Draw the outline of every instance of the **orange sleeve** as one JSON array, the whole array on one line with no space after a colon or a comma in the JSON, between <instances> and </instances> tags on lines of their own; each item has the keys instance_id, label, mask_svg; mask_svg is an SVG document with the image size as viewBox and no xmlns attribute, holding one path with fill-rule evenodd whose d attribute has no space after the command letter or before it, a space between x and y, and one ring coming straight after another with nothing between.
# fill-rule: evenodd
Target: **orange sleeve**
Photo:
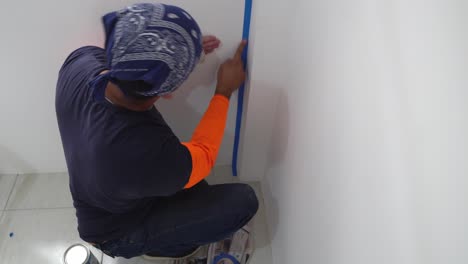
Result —
<instances>
[{"instance_id":1,"label":"orange sleeve","mask_svg":"<svg viewBox=\"0 0 468 264\"><path fill-rule=\"evenodd\" d=\"M216 161L217 157L224 133L229 105L229 99L221 95L215 95L212 99L207 110L201 120L194 133L190 142L182 144L188 148L192 158L192 171L188 182L185 187L186 189L192 187L201 181L209 175Z\"/></svg>"}]
</instances>

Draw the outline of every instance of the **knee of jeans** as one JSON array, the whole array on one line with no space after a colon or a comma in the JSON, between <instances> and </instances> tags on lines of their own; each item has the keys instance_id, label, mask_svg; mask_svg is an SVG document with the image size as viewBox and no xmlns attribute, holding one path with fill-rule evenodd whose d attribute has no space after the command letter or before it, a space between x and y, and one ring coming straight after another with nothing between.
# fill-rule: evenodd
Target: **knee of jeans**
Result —
<instances>
[{"instance_id":1,"label":"knee of jeans","mask_svg":"<svg viewBox=\"0 0 468 264\"><path fill-rule=\"evenodd\" d=\"M259 202L256 194L254 189L249 185L245 184L241 184L240 189L240 196L243 197L243 202L242 207L247 213L253 217L256 213L258 210L259 206Z\"/></svg>"}]
</instances>

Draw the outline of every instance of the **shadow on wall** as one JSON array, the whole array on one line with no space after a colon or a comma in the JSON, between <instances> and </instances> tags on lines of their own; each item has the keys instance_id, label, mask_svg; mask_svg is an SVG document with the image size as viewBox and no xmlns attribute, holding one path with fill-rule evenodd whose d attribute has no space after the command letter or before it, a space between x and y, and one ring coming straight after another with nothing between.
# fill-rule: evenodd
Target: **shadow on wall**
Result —
<instances>
[{"instance_id":1,"label":"shadow on wall","mask_svg":"<svg viewBox=\"0 0 468 264\"><path fill-rule=\"evenodd\" d=\"M281 168L284 160L287 149L289 133L289 109L287 96L278 85L267 81L259 80L251 80L250 88L265 91L259 100L255 100L255 105L248 105L248 112L255 113L250 116L255 119L250 122L249 138L256 139L248 144L259 144L266 147L260 150L252 149L253 153L244 153L251 158L260 160L258 166L266 166L265 170L258 170L253 173L265 173L262 184L262 188L268 221L268 229L270 238L266 238L262 241L255 241L260 247L271 245L271 241L275 238L280 218L278 203L277 199L278 195L272 188L271 183L276 180L277 175L284 174L273 170L276 168ZM255 157L265 152L262 151L266 151L266 157ZM257 164L250 164L254 167Z\"/></svg>"},{"instance_id":2,"label":"shadow on wall","mask_svg":"<svg viewBox=\"0 0 468 264\"><path fill-rule=\"evenodd\" d=\"M168 100L164 99L157 102L156 106L171 127L182 140L188 140L187 136L190 136L198 123L203 113L198 112L189 102L189 98L195 91L203 95L211 93L212 89L211 85L216 81L215 78L220 59L214 53L209 56L207 56L205 61L200 65L198 65L187 81L174 93L174 97ZM181 116L186 118L183 120L179 120ZM177 123L177 121L184 122L183 124Z\"/></svg>"},{"instance_id":3,"label":"shadow on wall","mask_svg":"<svg viewBox=\"0 0 468 264\"><path fill-rule=\"evenodd\" d=\"M281 165L284 161L286 152L288 146L290 130L290 124L289 107L288 98L285 92L281 89L279 89L278 96L278 100L276 103L276 109L273 124L271 141L269 145L267 164L268 169L276 167Z\"/></svg>"},{"instance_id":4,"label":"shadow on wall","mask_svg":"<svg viewBox=\"0 0 468 264\"><path fill-rule=\"evenodd\" d=\"M25 171L33 173L37 172L37 170L15 153L4 146L0 145L0 174L17 174L21 171Z\"/></svg>"},{"instance_id":5,"label":"shadow on wall","mask_svg":"<svg viewBox=\"0 0 468 264\"><path fill-rule=\"evenodd\" d=\"M187 97L193 92L195 87L204 87L207 89L212 89L211 85L217 81L217 72L222 60L220 58L215 52L214 54L206 55L205 60L198 65L192 73L187 81L183 85L179 90L182 97Z\"/></svg>"},{"instance_id":6,"label":"shadow on wall","mask_svg":"<svg viewBox=\"0 0 468 264\"><path fill-rule=\"evenodd\" d=\"M289 263L291 259L298 259L298 256L290 256L289 253L296 252L298 248L311 250L302 254L311 258L306 263L338 263L340 256L336 246L341 242L337 239L336 222L340 221L337 209L341 207L338 199L339 195L337 191L342 183L336 180L334 175L336 167L341 165L334 162L334 156L323 159L333 147L326 144L333 141L333 135L327 135L327 128L323 129L324 122L311 116L317 116L317 113L294 111L298 108L292 105L294 101L285 91L291 87L284 87L277 90L277 98L272 123L272 132L267 153L266 169L262 184L264 197L266 203L269 228L273 250L279 250L275 255L275 263ZM314 122L313 129L309 129L307 134L303 131L291 130L297 128L311 126L301 122ZM310 100L310 104L319 104L322 98L318 97ZM316 111L317 107L310 106L309 110ZM329 117L320 115L320 118L326 119ZM305 245L298 245L307 241ZM310 89L319 89L314 86ZM330 164L325 162L331 160ZM308 148L306 152L303 148ZM295 242L299 244L291 244Z\"/></svg>"},{"instance_id":7,"label":"shadow on wall","mask_svg":"<svg viewBox=\"0 0 468 264\"><path fill-rule=\"evenodd\" d=\"M217 71L222 59L215 53L206 56L205 61L199 65L197 67L186 82L174 93L174 97L168 100L162 99L156 103L156 107L181 141L189 141L194 131L206 109L214 93L217 79ZM233 145L230 139L234 138L234 131L228 124L226 128L222 149L229 149L229 156ZM218 160L224 159L220 156ZM193 102L197 102L195 106Z\"/></svg>"},{"instance_id":8,"label":"shadow on wall","mask_svg":"<svg viewBox=\"0 0 468 264\"><path fill-rule=\"evenodd\" d=\"M265 199L269 199L269 225L271 240L275 239L278 230L278 226L281 221L280 217L278 201L277 197L283 194L280 191L273 188L273 181L276 184L282 184L282 181L288 176L286 171L284 169L284 162L287 151L290 133L290 117L288 96L281 88L277 87L272 90L277 94L277 101L271 105L277 106L274 114L271 139L267 153L267 159L265 175L264 179L265 183L263 185L266 190L264 190Z\"/></svg>"}]
</instances>

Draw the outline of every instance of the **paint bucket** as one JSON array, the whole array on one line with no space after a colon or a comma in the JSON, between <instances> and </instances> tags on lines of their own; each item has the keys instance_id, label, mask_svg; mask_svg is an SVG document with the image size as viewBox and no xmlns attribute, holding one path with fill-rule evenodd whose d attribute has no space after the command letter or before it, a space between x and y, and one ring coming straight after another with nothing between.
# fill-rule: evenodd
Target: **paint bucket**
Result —
<instances>
[{"instance_id":1,"label":"paint bucket","mask_svg":"<svg viewBox=\"0 0 468 264\"><path fill-rule=\"evenodd\" d=\"M225 253L220 253L222 254L217 255L213 261L213 264L240 264L238 260L233 256Z\"/></svg>"},{"instance_id":2,"label":"paint bucket","mask_svg":"<svg viewBox=\"0 0 468 264\"><path fill-rule=\"evenodd\" d=\"M80 244L75 244L71 246L65 251L63 258L63 264L99 264L99 262L89 249L89 248L84 245Z\"/></svg>"}]
</instances>

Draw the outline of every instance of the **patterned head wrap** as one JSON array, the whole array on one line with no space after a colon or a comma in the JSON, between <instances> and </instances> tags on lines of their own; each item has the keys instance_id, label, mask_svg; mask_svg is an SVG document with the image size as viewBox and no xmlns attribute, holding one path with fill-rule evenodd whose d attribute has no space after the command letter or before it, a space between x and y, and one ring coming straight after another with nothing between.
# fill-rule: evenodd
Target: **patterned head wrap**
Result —
<instances>
[{"instance_id":1,"label":"patterned head wrap","mask_svg":"<svg viewBox=\"0 0 468 264\"><path fill-rule=\"evenodd\" d=\"M120 11L107 14L103 18L106 36L106 49L109 71L98 79L115 82L125 94L140 97L162 96L175 91L189 76L199 61L202 50L202 35L199 27L195 20L185 11L178 7L160 4L143 3L134 5Z\"/></svg>"}]
</instances>

